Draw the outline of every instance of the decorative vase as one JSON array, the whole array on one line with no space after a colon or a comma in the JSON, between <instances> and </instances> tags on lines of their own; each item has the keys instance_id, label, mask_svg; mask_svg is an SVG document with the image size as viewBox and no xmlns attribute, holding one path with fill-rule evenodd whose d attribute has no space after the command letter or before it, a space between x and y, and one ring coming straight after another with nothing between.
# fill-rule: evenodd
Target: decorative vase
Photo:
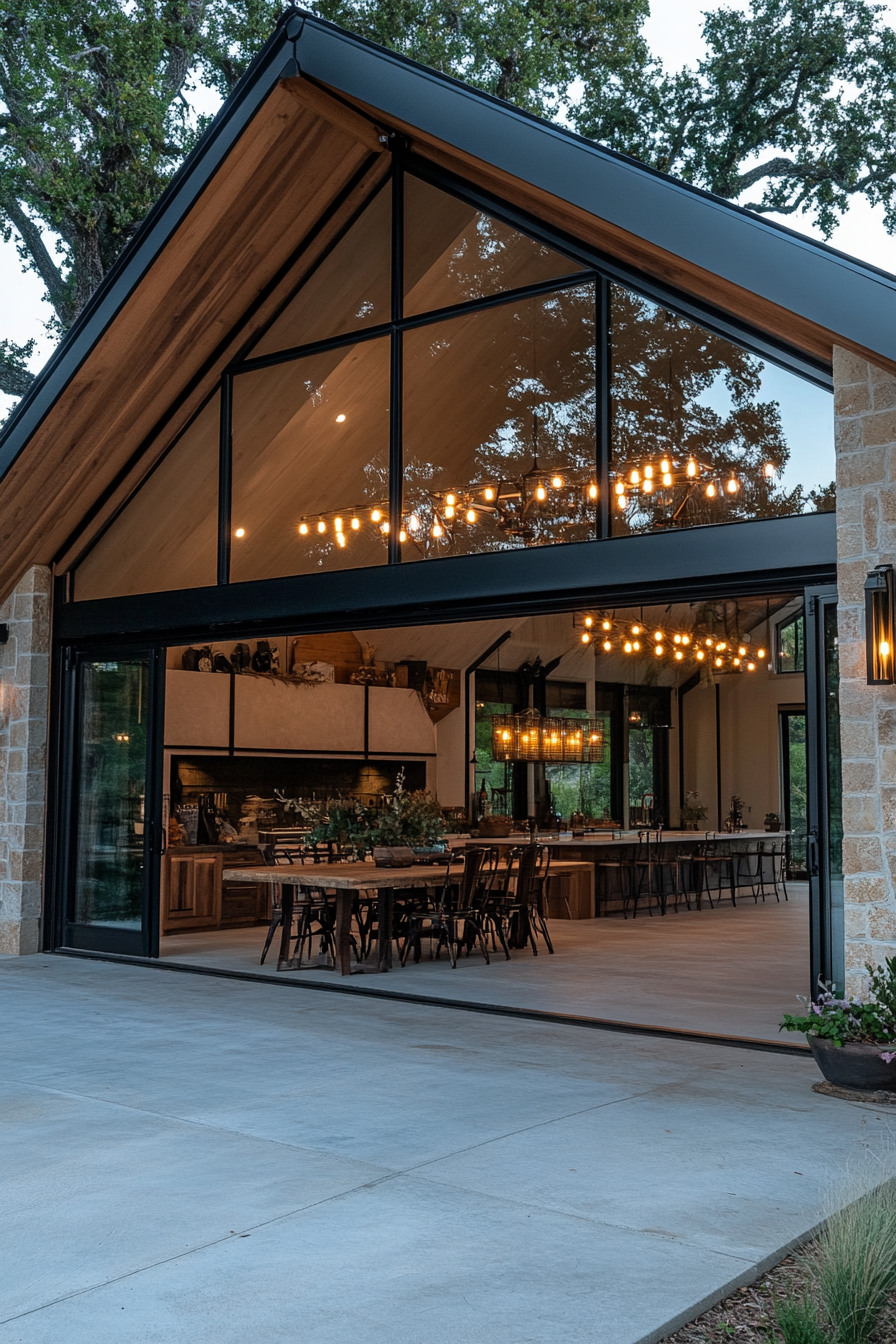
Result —
<instances>
[{"instance_id":1,"label":"decorative vase","mask_svg":"<svg viewBox=\"0 0 896 1344\"><path fill-rule=\"evenodd\" d=\"M846 1042L839 1047L830 1040L809 1035L808 1042L816 1063L827 1081L836 1086L861 1091L896 1091L896 1061L889 1064L879 1057L885 1045L860 1042Z\"/></svg>"}]
</instances>

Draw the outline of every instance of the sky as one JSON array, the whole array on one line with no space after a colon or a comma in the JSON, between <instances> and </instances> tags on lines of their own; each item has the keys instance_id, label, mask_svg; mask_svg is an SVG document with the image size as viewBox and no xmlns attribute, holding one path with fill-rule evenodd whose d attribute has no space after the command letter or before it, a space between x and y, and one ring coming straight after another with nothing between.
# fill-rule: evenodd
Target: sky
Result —
<instances>
[{"instance_id":1,"label":"sky","mask_svg":"<svg viewBox=\"0 0 896 1344\"><path fill-rule=\"evenodd\" d=\"M830 440L830 412L825 393L769 368L768 376L782 402L782 411L792 455L786 479L811 485L828 483L833 477L833 446L822 446L822 435ZM53 342L43 329L51 309L42 299L42 287L34 273L23 273L14 242L0 242L0 338L22 343L33 337L38 344L30 366L37 371L53 351ZM670 70L697 61L703 51L701 11L718 6L722 0L654 0L644 31L648 44ZM855 202L829 242L835 247L896 274L896 239L884 231L881 209L873 209L863 201ZM810 236L822 237L806 218L785 217L781 222ZM0 395L0 420L14 403L12 399ZM891 23L896 27L896 0L885 6ZM729 7L745 7L741 0L724 0Z\"/></svg>"}]
</instances>

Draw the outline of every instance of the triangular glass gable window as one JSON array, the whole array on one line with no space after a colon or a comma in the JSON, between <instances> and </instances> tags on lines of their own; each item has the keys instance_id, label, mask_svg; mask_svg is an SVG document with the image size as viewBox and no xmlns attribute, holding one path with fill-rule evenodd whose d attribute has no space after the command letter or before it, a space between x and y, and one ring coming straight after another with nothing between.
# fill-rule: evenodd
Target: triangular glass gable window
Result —
<instances>
[{"instance_id":1,"label":"triangular glass gable window","mask_svg":"<svg viewBox=\"0 0 896 1344\"><path fill-rule=\"evenodd\" d=\"M311 274L249 354L254 357L294 348L389 321L391 296L391 193L387 182L340 240Z\"/></svg>"},{"instance_id":2,"label":"triangular glass gable window","mask_svg":"<svg viewBox=\"0 0 896 1344\"><path fill-rule=\"evenodd\" d=\"M405 175L404 315L413 315L482 298L535 283L578 273L586 268L471 205L411 175Z\"/></svg>"},{"instance_id":3,"label":"triangular glass gable window","mask_svg":"<svg viewBox=\"0 0 896 1344\"><path fill-rule=\"evenodd\" d=\"M74 571L74 597L76 601L214 585L217 577L218 460L220 397L214 395Z\"/></svg>"}]
</instances>

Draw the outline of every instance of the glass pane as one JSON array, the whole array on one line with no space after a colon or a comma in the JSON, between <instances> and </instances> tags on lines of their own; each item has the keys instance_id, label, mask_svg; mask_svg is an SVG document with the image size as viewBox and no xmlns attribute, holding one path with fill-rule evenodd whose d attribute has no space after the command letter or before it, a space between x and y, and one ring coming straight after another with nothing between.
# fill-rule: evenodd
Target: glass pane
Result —
<instances>
[{"instance_id":1,"label":"glass pane","mask_svg":"<svg viewBox=\"0 0 896 1344\"><path fill-rule=\"evenodd\" d=\"M777 673L805 672L805 631L804 616L800 614L786 623L778 627L778 646Z\"/></svg>"},{"instance_id":2,"label":"glass pane","mask_svg":"<svg viewBox=\"0 0 896 1344\"><path fill-rule=\"evenodd\" d=\"M586 540L595 535L595 326L593 285L584 285L451 319L405 333L404 361L405 560Z\"/></svg>"},{"instance_id":3,"label":"glass pane","mask_svg":"<svg viewBox=\"0 0 896 1344\"><path fill-rule=\"evenodd\" d=\"M492 720L494 716L514 712L515 706L508 701L484 701L477 699L475 717L475 785L478 807L482 806L482 785L485 784L488 809L493 815L513 815L513 763L494 761L492 746Z\"/></svg>"},{"instance_id":4,"label":"glass pane","mask_svg":"<svg viewBox=\"0 0 896 1344\"><path fill-rule=\"evenodd\" d=\"M645 816L640 820L647 820L651 805L649 796L655 793L655 733L650 730L640 730L629 733L629 796L630 810L644 810Z\"/></svg>"},{"instance_id":5,"label":"glass pane","mask_svg":"<svg viewBox=\"0 0 896 1344\"><path fill-rule=\"evenodd\" d=\"M742 350L734 344L621 287L612 286L612 530L619 534L834 509L834 460L832 395Z\"/></svg>"},{"instance_id":6,"label":"glass pane","mask_svg":"<svg viewBox=\"0 0 896 1344\"><path fill-rule=\"evenodd\" d=\"M385 563L387 555L384 527L388 500L390 341L385 337L240 375L234 380L233 409L232 577L233 582Z\"/></svg>"},{"instance_id":7,"label":"glass pane","mask_svg":"<svg viewBox=\"0 0 896 1344\"><path fill-rule=\"evenodd\" d=\"M144 817L147 707L149 678L147 661L83 662L79 669L79 715L77 793L77 846L74 901L74 922L140 929L142 921L144 863Z\"/></svg>"},{"instance_id":8,"label":"glass pane","mask_svg":"<svg viewBox=\"0 0 896 1344\"><path fill-rule=\"evenodd\" d=\"M823 604L824 687L825 701L825 751L828 816L828 879L830 887L831 919L831 938L834 951L833 977L842 984L844 968L836 950L844 948L844 886L842 852L843 834L841 742L840 737L838 627L837 606L835 602Z\"/></svg>"},{"instance_id":9,"label":"glass pane","mask_svg":"<svg viewBox=\"0 0 896 1344\"><path fill-rule=\"evenodd\" d=\"M85 600L214 585L217 575L218 464L220 429L219 395L215 394L75 570L74 600Z\"/></svg>"},{"instance_id":10,"label":"glass pane","mask_svg":"<svg viewBox=\"0 0 896 1344\"><path fill-rule=\"evenodd\" d=\"M341 239L308 278L251 352L251 358L295 347L389 321L391 313L391 193L387 183Z\"/></svg>"},{"instance_id":11,"label":"glass pane","mask_svg":"<svg viewBox=\"0 0 896 1344\"><path fill-rule=\"evenodd\" d=\"M547 764L544 768L554 812L569 822L577 812L586 822L610 818L612 795L612 751L611 718L610 713L598 714L603 723L605 748L603 761L591 764ZM549 714L568 718L588 718L588 711L569 708L549 708Z\"/></svg>"},{"instance_id":12,"label":"glass pane","mask_svg":"<svg viewBox=\"0 0 896 1344\"><path fill-rule=\"evenodd\" d=\"M425 312L582 271L582 266L457 198L407 174L405 178L405 316Z\"/></svg>"},{"instance_id":13,"label":"glass pane","mask_svg":"<svg viewBox=\"0 0 896 1344\"><path fill-rule=\"evenodd\" d=\"M785 804L785 829L791 830L790 844L791 872L806 872L806 838L808 823L807 790L806 718L804 713L785 713L782 718L785 735L784 745L785 757L784 780L786 789Z\"/></svg>"}]
</instances>

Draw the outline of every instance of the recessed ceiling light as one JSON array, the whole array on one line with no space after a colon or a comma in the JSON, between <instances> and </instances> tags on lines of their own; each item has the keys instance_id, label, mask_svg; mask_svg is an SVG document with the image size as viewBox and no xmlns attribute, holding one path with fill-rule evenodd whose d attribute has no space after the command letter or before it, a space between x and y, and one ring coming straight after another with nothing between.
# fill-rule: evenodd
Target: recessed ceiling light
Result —
<instances>
[{"instance_id":1,"label":"recessed ceiling light","mask_svg":"<svg viewBox=\"0 0 896 1344\"><path fill-rule=\"evenodd\" d=\"M345 422L346 418L346 414L339 414L336 418L336 423L341 423Z\"/></svg>"}]
</instances>

